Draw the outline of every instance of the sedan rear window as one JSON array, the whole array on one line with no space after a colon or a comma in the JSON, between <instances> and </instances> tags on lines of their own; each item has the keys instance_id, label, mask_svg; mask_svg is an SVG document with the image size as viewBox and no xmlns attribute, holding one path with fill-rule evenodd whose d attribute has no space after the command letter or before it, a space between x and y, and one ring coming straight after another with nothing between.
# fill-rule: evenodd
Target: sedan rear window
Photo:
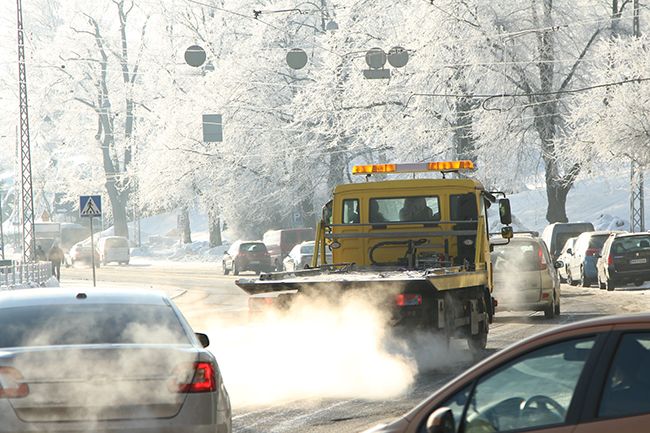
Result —
<instances>
[{"instance_id":1,"label":"sedan rear window","mask_svg":"<svg viewBox=\"0 0 650 433\"><path fill-rule=\"evenodd\" d=\"M612 250L615 254L619 254L628 252L632 252L646 249L650 249L650 236L630 236L616 239L612 245Z\"/></svg>"},{"instance_id":2,"label":"sedan rear window","mask_svg":"<svg viewBox=\"0 0 650 433\"><path fill-rule=\"evenodd\" d=\"M267 252L267 250L265 244L261 243L243 243L245 244L241 244L239 251L242 252Z\"/></svg>"},{"instance_id":3,"label":"sedan rear window","mask_svg":"<svg viewBox=\"0 0 650 433\"><path fill-rule=\"evenodd\" d=\"M540 270L539 246L533 242L519 241L512 241L509 245L495 246L495 250L492 254L492 260L495 271L501 271L505 270L512 271L516 270L521 271L525 271Z\"/></svg>"},{"instance_id":4,"label":"sedan rear window","mask_svg":"<svg viewBox=\"0 0 650 433\"><path fill-rule=\"evenodd\" d=\"M95 304L67 305L47 305L7 308L0 310L0 348L17 347L75 345L102 344L192 344L174 311L170 306L121 304Z\"/></svg>"}]
</instances>

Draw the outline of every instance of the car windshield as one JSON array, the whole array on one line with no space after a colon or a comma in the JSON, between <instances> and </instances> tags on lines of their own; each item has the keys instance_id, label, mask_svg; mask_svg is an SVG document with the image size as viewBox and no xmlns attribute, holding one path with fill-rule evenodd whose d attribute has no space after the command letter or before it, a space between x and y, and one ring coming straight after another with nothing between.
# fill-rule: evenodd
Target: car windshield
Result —
<instances>
[{"instance_id":1,"label":"car windshield","mask_svg":"<svg viewBox=\"0 0 650 433\"><path fill-rule=\"evenodd\" d=\"M67 305L46 305L6 308L0 310L0 348L38 346L105 344L190 344L190 341L173 309L169 306L121 304L95 304Z\"/></svg>"},{"instance_id":2,"label":"car windshield","mask_svg":"<svg viewBox=\"0 0 650 433\"><path fill-rule=\"evenodd\" d=\"M628 236L624 237L618 238L612 243L612 252L616 254L622 253L642 251L643 250L650 250L650 236Z\"/></svg>"},{"instance_id":3,"label":"car windshield","mask_svg":"<svg viewBox=\"0 0 650 433\"><path fill-rule=\"evenodd\" d=\"M244 243L240 245L239 251L242 252L252 252L256 253L261 252L267 252L267 250L265 244L261 243Z\"/></svg>"}]
</instances>

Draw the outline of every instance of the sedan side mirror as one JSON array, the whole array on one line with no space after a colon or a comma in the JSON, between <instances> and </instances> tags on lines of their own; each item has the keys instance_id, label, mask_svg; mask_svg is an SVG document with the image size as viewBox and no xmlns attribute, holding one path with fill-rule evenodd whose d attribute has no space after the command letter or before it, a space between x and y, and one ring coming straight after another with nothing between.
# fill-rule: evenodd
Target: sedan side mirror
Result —
<instances>
[{"instance_id":1,"label":"sedan side mirror","mask_svg":"<svg viewBox=\"0 0 650 433\"><path fill-rule=\"evenodd\" d=\"M199 341L204 348L208 347L210 343L209 338L206 334L202 333L195 333L196 336Z\"/></svg>"},{"instance_id":2,"label":"sedan side mirror","mask_svg":"<svg viewBox=\"0 0 650 433\"><path fill-rule=\"evenodd\" d=\"M455 422L451 408L445 407L441 407L436 410L431 414L427 420L426 429L427 433L455 433Z\"/></svg>"},{"instance_id":3,"label":"sedan side mirror","mask_svg":"<svg viewBox=\"0 0 650 433\"><path fill-rule=\"evenodd\" d=\"M555 269L559 269L564 267L565 266L563 262L558 260L559 261L555 261L554 264Z\"/></svg>"}]
</instances>

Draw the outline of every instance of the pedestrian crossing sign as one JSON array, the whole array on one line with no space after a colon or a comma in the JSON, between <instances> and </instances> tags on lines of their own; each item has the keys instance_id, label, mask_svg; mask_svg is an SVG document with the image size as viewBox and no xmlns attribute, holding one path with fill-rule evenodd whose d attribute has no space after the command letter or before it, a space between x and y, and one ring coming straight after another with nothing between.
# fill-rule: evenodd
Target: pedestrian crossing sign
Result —
<instances>
[{"instance_id":1,"label":"pedestrian crossing sign","mask_svg":"<svg viewBox=\"0 0 650 433\"><path fill-rule=\"evenodd\" d=\"M90 196L80 196L80 217L102 217L102 211L101 196L97 195Z\"/></svg>"}]
</instances>

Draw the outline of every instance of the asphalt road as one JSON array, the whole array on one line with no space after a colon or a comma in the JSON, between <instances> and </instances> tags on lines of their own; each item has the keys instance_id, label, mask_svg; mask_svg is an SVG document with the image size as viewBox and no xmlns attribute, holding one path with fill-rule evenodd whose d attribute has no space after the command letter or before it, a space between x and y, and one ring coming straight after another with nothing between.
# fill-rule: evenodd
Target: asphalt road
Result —
<instances>
[{"instance_id":1,"label":"asphalt road","mask_svg":"<svg viewBox=\"0 0 650 433\"><path fill-rule=\"evenodd\" d=\"M233 284L236 277L222 275L218 264L166 263L135 264L127 266L106 266L97 270L98 285L104 287L130 287L162 289L172 296L196 330L209 330L212 337L212 347L220 361L226 383L233 398L234 410L233 424L235 432L249 433L288 432L314 433L325 432L357 432L402 414L433 392L451 378L479 360L471 357L460 341L453 345L454 356L432 367L418 365L408 379L411 383L396 394L394 385L383 397L379 386L370 397L360 398L354 393L365 394L365 387L346 389L347 382L355 382L356 376L366 374L363 362L368 362L367 369L376 368L375 358L361 359L353 346L345 345L342 339L340 348L307 359L314 370L305 369L302 353L317 350L318 346L293 335L297 343L287 346L282 339L277 341L278 350L268 349L267 340L275 337L270 333L260 338L250 337L253 333L275 332L274 326L282 321L265 323L262 328L248 329L247 296ZM541 313L517 312L498 312L489 334L487 355L535 333L561 324L603 315L646 311L650 311L650 289L629 288L612 292L601 291L596 288L579 288L562 285L562 316L547 321ZM62 269L62 285L76 287L92 285L92 277L89 268ZM341 383L344 388L340 394L315 379L333 372L345 377ZM312 312L310 317L294 326L309 330L310 324L320 319ZM279 393L276 401L273 396L284 387L295 389L297 393ZM384 375L379 370L377 378L390 379L391 370ZM305 395L305 389L310 390L310 379L314 379L313 393ZM289 327L278 332L292 333L300 331ZM347 359L342 352L347 350L354 352ZM338 316L337 323L346 321ZM280 358L284 363L273 363Z\"/></svg>"}]
</instances>

